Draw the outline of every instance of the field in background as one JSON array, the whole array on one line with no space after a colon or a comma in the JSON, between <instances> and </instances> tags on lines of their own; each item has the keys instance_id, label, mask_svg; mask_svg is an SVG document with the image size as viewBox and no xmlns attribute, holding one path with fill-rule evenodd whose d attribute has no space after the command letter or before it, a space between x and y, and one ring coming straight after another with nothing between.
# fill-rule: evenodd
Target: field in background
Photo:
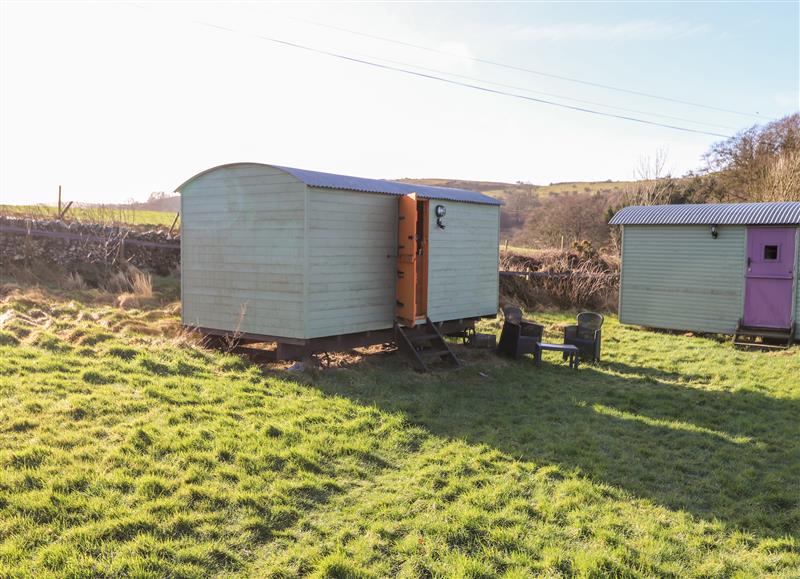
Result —
<instances>
[{"instance_id":1,"label":"field in background","mask_svg":"<svg viewBox=\"0 0 800 579\"><path fill-rule=\"evenodd\" d=\"M72 206L65 215L66 220L75 220L105 224L149 225L170 227L175 218L176 212L141 210L128 208L106 207L78 207ZM0 215L19 217L29 217L39 219L56 219L58 212L56 207L44 205L0 205ZM181 224L179 218L176 228Z\"/></svg>"},{"instance_id":2,"label":"field in background","mask_svg":"<svg viewBox=\"0 0 800 579\"><path fill-rule=\"evenodd\" d=\"M158 282L136 310L115 307L116 296L93 289L54 293L4 285L0 341L0 576L267 576L368 577L401 576L520 577L531 576L796 576L800 565L800 504L797 497L800 397L800 352L737 352L729 343L621 327L612 316L604 329L604 361L572 372L553 355L537 370L531 360L511 361L455 346L467 363L462 369L423 375L410 371L400 355L349 355L341 368L287 374L280 365L260 367L231 355L205 349L179 330L177 287ZM547 341L556 341L572 314L528 314L547 325ZM483 322L483 332L499 332L500 321Z\"/></svg>"},{"instance_id":3,"label":"field in background","mask_svg":"<svg viewBox=\"0 0 800 579\"><path fill-rule=\"evenodd\" d=\"M518 246L506 243L502 243L500 246L500 258L508 256L517 255L525 257L537 257L543 250L527 247Z\"/></svg>"},{"instance_id":4,"label":"field in background","mask_svg":"<svg viewBox=\"0 0 800 579\"><path fill-rule=\"evenodd\" d=\"M516 195L532 195L539 198L543 198L568 195L591 194L611 195L621 193L633 182L623 181L602 181L598 182L567 182L541 186L535 185L516 185L508 184L503 188L485 190L485 194L504 200Z\"/></svg>"},{"instance_id":5,"label":"field in background","mask_svg":"<svg viewBox=\"0 0 800 579\"><path fill-rule=\"evenodd\" d=\"M631 182L617 181L585 182L570 182L547 185L538 185L432 178L430 179L400 179L405 182L446 187L464 188L481 191L504 202L503 212L518 215L520 211L530 212L530 200L584 194L617 195ZM66 220L72 219L107 224L153 225L170 227L175 216L175 211L166 211L143 209L122 205L97 206L96 207L72 206L66 214ZM57 209L53 206L39 204L37 205L0 205L0 215L31 217L42 219L54 219L57 215ZM148 205L157 207L168 206L177 210L178 204L176 196L163 198L158 197L147 201ZM503 238L508 237L509 233L503 233Z\"/></svg>"},{"instance_id":6,"label":"field in background","mask_svg":"<svg viewBox=\"0 0 800 579\"><path fill-rule=\"evenodd\" d=\"M621 192L635 181L620 181L570 182L555 183L548 185L476 181L449 179L429 178L431 179L402 179L401 181L433 186L463 188L480 191L488 195L505 200L516 195L544 198L551 196L585 194L604 194L609 195Z\"/></svg>"},{"instance_id":7,"label":"field in background","mask_svg":"<svg viewBox=\"0 0 800 579\"><path fill-rule=\"evenodd\" d=\"M595 248L611 246L611 238L607 223L609 216L607 212L618 205L621 199L632 190L646 185L649 181L610 181L553 183L549 185L537 185L525 183L507 183L438 179L405 179L407 183L474 189L500 200L503 204L500 210L500 238L517 245L551 248L555 247L570 248L573 242L589 241Z\"/></svg>"}]
</instances>

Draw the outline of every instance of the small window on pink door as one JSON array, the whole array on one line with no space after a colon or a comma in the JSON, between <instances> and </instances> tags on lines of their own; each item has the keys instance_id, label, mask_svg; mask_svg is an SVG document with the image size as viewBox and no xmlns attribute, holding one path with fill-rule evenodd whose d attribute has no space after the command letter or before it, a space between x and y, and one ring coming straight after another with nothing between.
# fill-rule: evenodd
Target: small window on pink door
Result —
<instances>
[{"instance_id":1,"label":"small window on pink door","mask_svg":"<svg viewBox=\"0 0 800 579\"><path fill-rule=\"evenodd\" d=\"M779 257L779 245L765 245L763 249L763 257L764 261L777 261Z\"/></svg>"}]
</instances>

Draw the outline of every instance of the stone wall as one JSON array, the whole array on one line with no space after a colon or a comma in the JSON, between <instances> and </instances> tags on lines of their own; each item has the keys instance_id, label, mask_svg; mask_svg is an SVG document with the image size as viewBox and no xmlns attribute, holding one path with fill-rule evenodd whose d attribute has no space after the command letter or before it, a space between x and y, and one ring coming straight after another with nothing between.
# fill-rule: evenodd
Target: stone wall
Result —
<instances>
[{"instance_id":1,"label":"stone wall","mask_svg":"<svg viewBox=\"0 0 800 579\"><path fill-rule=\"evenodd\" d=\"M0 268L11 266L24 266L34 263L48 262L68 271L85 272L89 269L104 271L123 268L128 264L159 275L166 275L178 269L180 264L179 238L159 229L144 231L121 227L87 223L54 221L7 217L0 217Z\"/></svg>"}]
</instances>

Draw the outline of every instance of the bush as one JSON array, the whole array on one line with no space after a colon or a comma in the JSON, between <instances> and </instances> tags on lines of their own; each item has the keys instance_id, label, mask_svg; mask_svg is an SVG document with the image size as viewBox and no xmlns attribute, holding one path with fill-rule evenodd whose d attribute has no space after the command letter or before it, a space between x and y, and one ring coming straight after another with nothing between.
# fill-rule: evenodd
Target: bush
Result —
<instances>
[{"instance_id":1,"label":"bush","mask_svg":"<svg viewBox=\"0 0 800 579\"><path fill-rule=\"evenodd\" d=\"M8 345L10 346L14 346L19 344L19 340L16 335L11 332L3 330L0 330L0 346Z\"/></svg>"},{"instance_id":2,"label":"bush","mask_svg":"<svg viewBox=\"0 0 800 579\"><path fill-rule=\"evenodd\" d=\"M619 277L619 258L595 252L587 243L577 244L574 252L555 250L536 251L526 256L508 253L501 256L500 271L549 274L545 276L500 276L501 302L514 303L529 309L589 309L614 312L617 308Z\"/></svg>"}]
</instances>

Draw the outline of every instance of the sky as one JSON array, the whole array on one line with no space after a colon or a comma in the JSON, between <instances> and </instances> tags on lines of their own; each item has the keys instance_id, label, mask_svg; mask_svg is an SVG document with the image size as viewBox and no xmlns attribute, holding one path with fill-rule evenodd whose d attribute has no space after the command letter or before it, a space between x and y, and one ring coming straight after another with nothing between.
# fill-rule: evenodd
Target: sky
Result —
<instances>
[{"instance_id":1,"label":"sky","mask_svg":"<svg viewBox=\"0 0 800 579\"><path fill-rule=\"evenodd\" d=\"M172 191L192 175L222 163L253 161L374 178L435 177L544 184L563 181L631 179L641 157L666 149L669 170L677 175L702 167L702 156L711 144L737 131L800 110L800 2L634 3L351 3L93 2L0 2L0 203L53 203L62 184L65 200L106 203L145 199L152 191ZM526 100L323 54L277 41L549 102ZM714 133L695 133L573 110L560 104Z\"/></svg>"}]
</instances>

